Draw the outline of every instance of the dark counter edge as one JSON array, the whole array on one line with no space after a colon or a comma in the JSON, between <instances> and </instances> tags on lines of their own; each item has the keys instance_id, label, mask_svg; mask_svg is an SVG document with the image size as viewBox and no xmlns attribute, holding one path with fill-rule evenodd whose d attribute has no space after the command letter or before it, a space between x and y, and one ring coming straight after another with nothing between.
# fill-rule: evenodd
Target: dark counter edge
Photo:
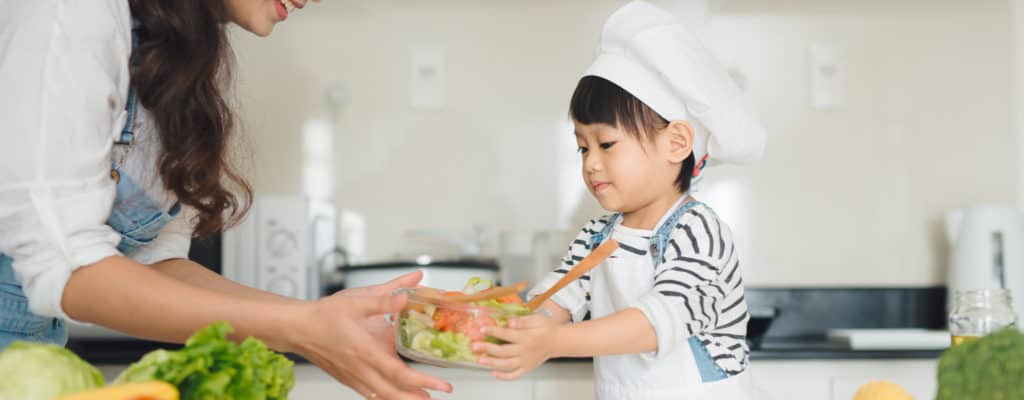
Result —
<instances>
[{"instance_id":1,"label":"dark counter edge","mask_svg":"<svg viewBox=\"0 0 1024 400\"><path fill-rule=\"evenodd\" d=\"M129 364L137 361L147 352L161 348L170 350L179 349L180 345L139 340L125 339L121 340L73 340L68 342L68 348L93 365L110 365ZM863 351L824 349L812 349L798 350L752 350L750 359L754 361L765 360L874 360L897 359L936 359L941 355L941 351L926 350L886 351ZM550 361L555 363L578 362L590 362L592 358L558 358ZM304 358L293 354L285 354L288 358L300 364L309 363Z\"/></svg>"}]
</instances>

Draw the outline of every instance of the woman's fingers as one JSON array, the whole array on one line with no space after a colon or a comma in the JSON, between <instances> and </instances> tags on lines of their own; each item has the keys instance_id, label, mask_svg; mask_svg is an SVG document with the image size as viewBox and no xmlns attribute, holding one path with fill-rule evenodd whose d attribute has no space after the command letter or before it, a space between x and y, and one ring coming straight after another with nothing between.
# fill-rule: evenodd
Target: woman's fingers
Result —
<instances>
[{"instance_id":1,"label":"woman's fingers","mask_svg":"<svg viewBox=\"0 0 1024 400\"><path fill-rule=\"evenodd\" d=\"M413 288L417 286L423 278L423 274L422 270L416 270L416 271L408 273L382 284L368 287L375 291L380 291L384 292L378 294L386 294L390 295L393 291L402 288Z\"/></svg>"},{"instance_id":2,"label":"woman's fingers","mask_svg":"<svg viewBox=\"0 0 1024 400\"><path fill-rule=\"evenodd\" d=\"M451 384L442 380L413 369L404 363L394 355L384 357L377 357L372 359L366 360L374 369L380 373L383 378L390 382L400 382L406 386L416 388L424 388L451 393L452 389Z\"/></svg>"},{"instance_id":3,"label":"woman's fingers","mask_svg":"<svg viewBox=\"0 0 1024 400\"><path fill-rule=\"evenodd\" d=\"M309 338L303 355L315 363L341 382L351 387L363 396L392 400L430 399L425 389L451 392L451 385L444 381L414 370L400 360L394 350L393 327L387 325L380 315L395 311L403 305L407 297L342 295L323 299L316 303L317 308L310 314L314 325L324 329L316 329L317 333Z\"/></svg>"},{"instance_id":4,"label":"woman's fingers","mask_svg":"<svg viewBox=\"0 0 1024 400\"><path fill-rule=\"evenodd\" d=\"M420 269L403 275L385 283L377 285L347 289L339 293L348 296L390 296L396 290L402 288L415 288L423 278L423 273Z\"/></svg>"}]
</instances>

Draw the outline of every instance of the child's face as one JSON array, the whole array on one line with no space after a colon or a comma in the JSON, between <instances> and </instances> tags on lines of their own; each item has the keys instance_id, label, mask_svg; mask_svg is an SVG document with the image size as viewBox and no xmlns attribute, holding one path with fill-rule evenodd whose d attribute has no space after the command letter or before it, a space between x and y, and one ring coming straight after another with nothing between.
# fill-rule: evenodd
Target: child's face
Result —
<instances>
[{"instance_id":1,"label":"child's face","mask_svg":"<svg viewBox=\"0 0 1024 400\"><path fill-rule=\"evenodd\" d=\"M679 162L673 162L673 156L667 131L658 132L652 139L634 137L620 128L601 123L587 125L574 121L577 142L582 159L582 176L588 188L604 209L618 212L629 213L639 210L664 196L677 196L679 193L674 184L680 168Z\"/></svg>"}]
</instances>

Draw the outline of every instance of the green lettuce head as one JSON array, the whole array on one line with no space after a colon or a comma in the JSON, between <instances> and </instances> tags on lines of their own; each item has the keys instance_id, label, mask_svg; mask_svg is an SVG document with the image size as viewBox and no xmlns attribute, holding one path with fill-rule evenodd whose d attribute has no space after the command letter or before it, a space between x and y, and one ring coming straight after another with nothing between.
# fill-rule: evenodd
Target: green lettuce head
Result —
<instances>
[{"instance_id":1,"label":"green lettuce head","mask_svg":"<svg viewBox=\"0 0 1024 400\"><path fill-rule=\"evenodd\" d=\"M0 400L51 400L58 396L76 393L85 390L103 387L104 379L100 371L70 351L60 346L49 344L25 342L18 341L11 344L0 353Z\"/></svg>"}]
</instances>

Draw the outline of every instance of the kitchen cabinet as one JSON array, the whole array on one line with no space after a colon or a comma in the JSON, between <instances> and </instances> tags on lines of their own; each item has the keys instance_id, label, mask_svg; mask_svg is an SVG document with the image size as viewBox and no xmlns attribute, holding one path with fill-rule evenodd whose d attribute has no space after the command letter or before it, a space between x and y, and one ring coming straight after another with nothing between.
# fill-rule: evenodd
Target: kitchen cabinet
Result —
<instances>
[{"instance_id":1,"label":"kitchen cabinet","mask_svg":"<svg viewBox=\"0 0 1024 400\"><path fill-rule=\"evenodd\" d=\"M850 400L861 385L873 380L888 380L899 384L917 400L933 400L937 391L936 373L937 359L886 360L837 360L815 359L811 360L756 360L752 362L752 377L763 393L757 400ZM445 400L471 399L506 400L594 400L592 365L589 361L550 362L518 381L510 382L494 380L487 372L438 368L415 364L417 369L450 381L456 389L454 394L435 393L434 398ZM295 368L296 385L289 398L305 400L359 400L364 398L342 385L318 368L309 364L297 364ZM100 368L108 378L116 376L124 366L108 366Z\"/></svg>"},{"instance_id":2,"label":"kitchen cabinet","mask_svg":"<svg viewBox=\"0 0 1024 400\"><path fill-rule=\"evenodd\" d=\"M900 385L918 400L934 399L937 392L936 370L938 361L934 359L919 359L915 360L844 360L756 361L752 363L752 370L756 381L769 398L777 400L851 400L857 389L866 383L875 380L888 380Z\"/></svg>"},{"instance_id":3,"label":"kitchen cabinet","mask_svg":"<svg viewBox=\"0 0 1024 400\"><path fill-rule=\"evenodd\" d=\"M520 380L511 382L495 380L488 372L437 368L428 366L416 365L417 369L450 381L456 390L454 394L432 393L434 398L443 400L474 399L501 400L557 399L590 400L594 399L593 390L592 364L588 362L550 363L539 368ZM364 398L350 389L338 383L318 368L307 364L295 366L296 385L289 398L305 400L356 400Z\"/></svg>"}]
</instances>

